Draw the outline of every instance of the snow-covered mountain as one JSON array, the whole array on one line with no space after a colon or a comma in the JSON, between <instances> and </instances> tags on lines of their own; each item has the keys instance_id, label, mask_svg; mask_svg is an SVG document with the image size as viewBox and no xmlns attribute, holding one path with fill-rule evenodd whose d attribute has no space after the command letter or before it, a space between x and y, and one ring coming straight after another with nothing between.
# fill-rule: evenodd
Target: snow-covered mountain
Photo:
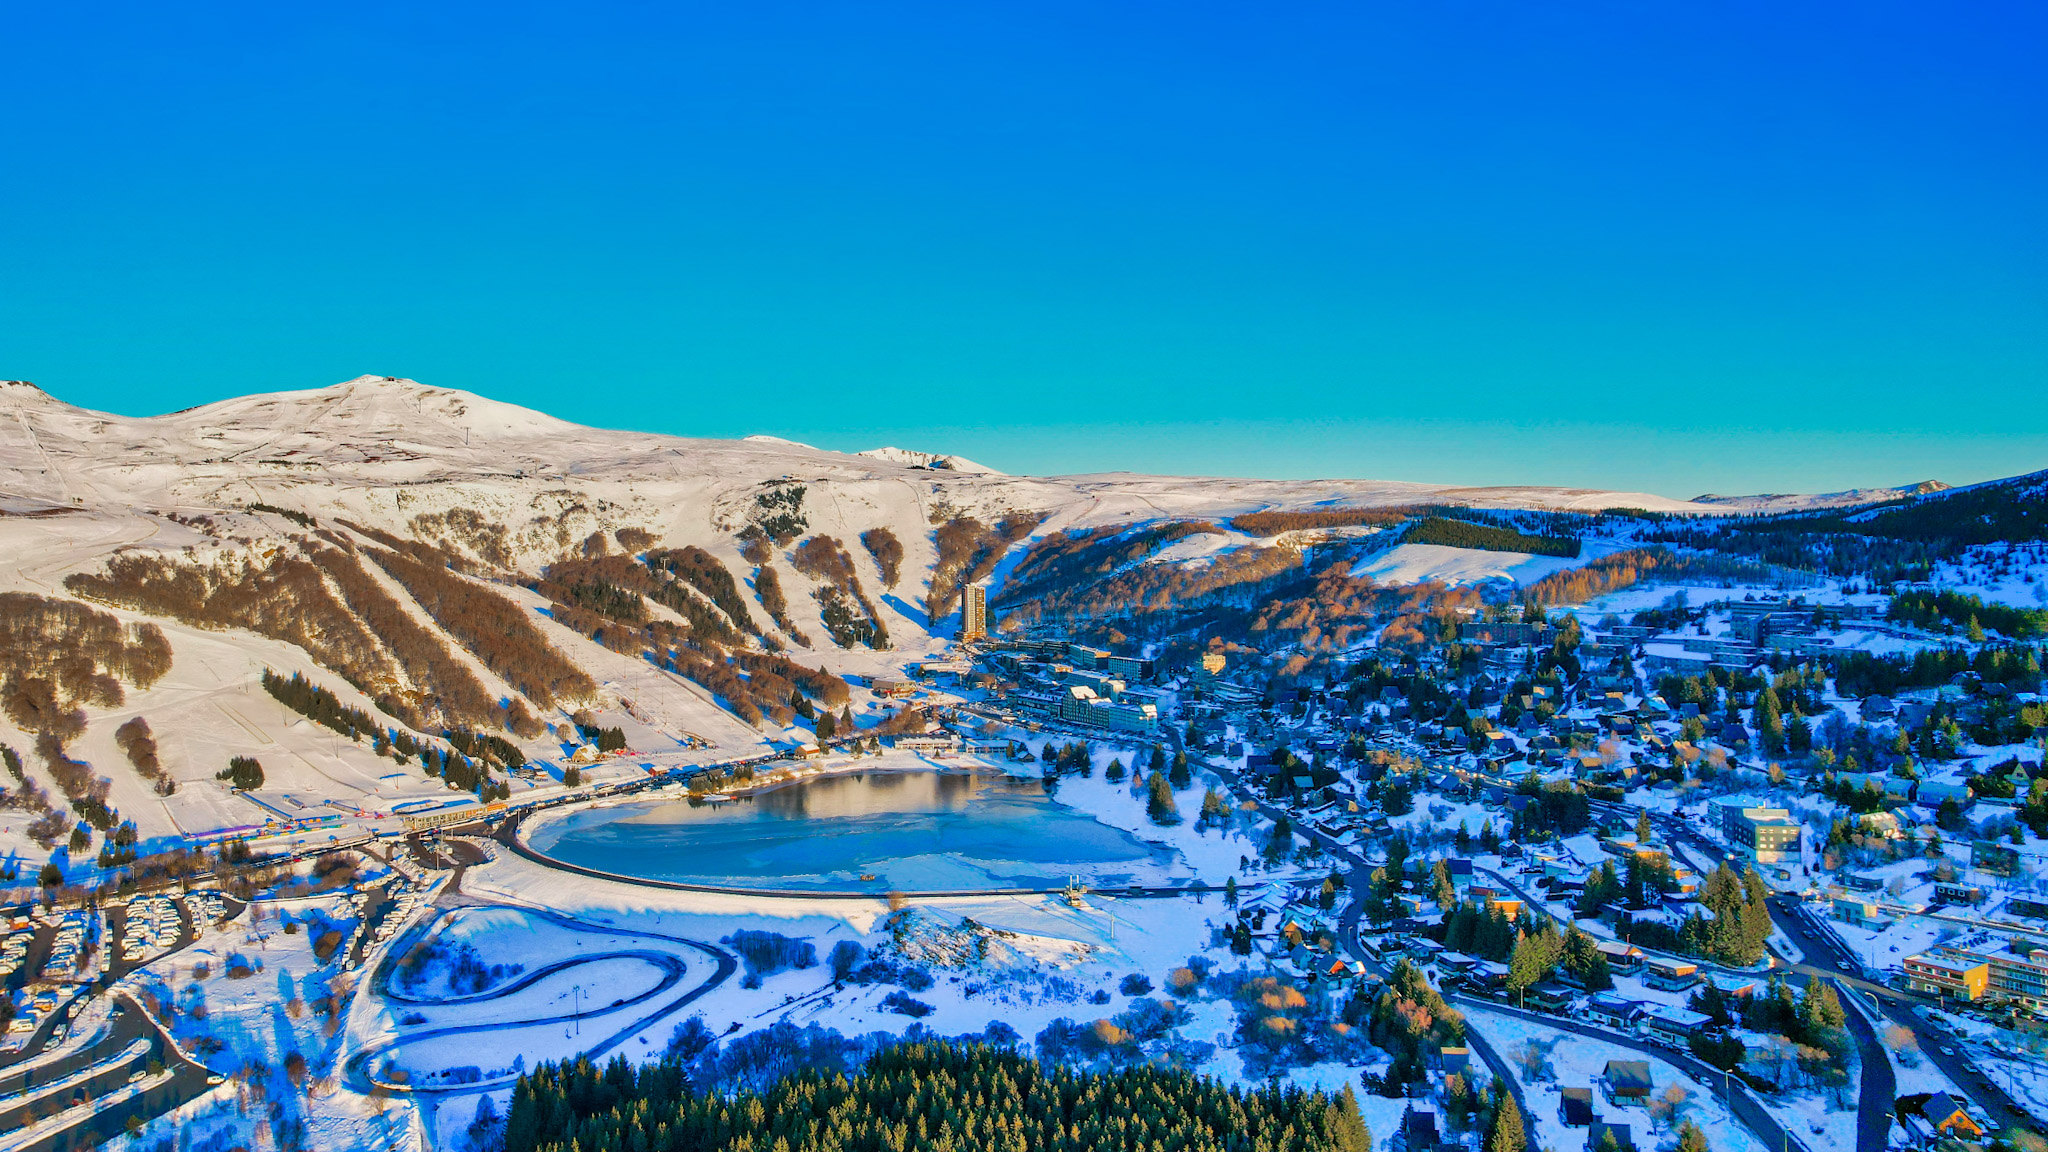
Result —
<instances>
[{"instance_id":1,"label":"snow-covered mountain","mask_svg":"<svg viewBox=\"0 0 2048 1152\"><path fill-rule=\"evenodd\" d=\"M958 455L930 453L887 446L879 448L861 451L858 455L925 468L1002 475L999 471Z\"/></svg>"},{"instance_id":2,"label":"snow-covered mountain","mask_svg":"<svg viewBox=\"0 0 2048 1152\"><path fill-rule=\"evenodd\" d=\"M766 436L727 441L588 428L469 393L368 375L326 388L255 395L141 419L83 410L26 383L0 383L0 593L41 622L0 665L0 742L25 754L31 779L52 795L101 778L110 805L151 835L245 823L251 813L212 779L231 756L258 756L273 789L314 802L386 810L433 781L288 709L257 686L266 671L306 677L344 707L440 741L445 730L503 733L534 756L560 757L580 739L567 720L580 711L624 732L629 747L713 756L804 738L789 712L794 692L873 723L889 706L836 680L890 674L950 642L958 583L987 573L1001 583L1036 542L1085 541L1095 554L1045 549L1031 575L1037 594L1163 566L1146 597L1171 596L1183 569L1192 588L1253 587L1317 536L1233 518L1256 512L1326 513L1423 505L1592 512L1614 508L1725 515L1728 506L1629 493L1534 487L1471 488L1369 480L1268 481L1117 474L1055 477L1009 476L945 454L887 448L849 455ZM177 793L159 797L117 728L142 717ZM154 667L159 635L170 656L168 672Z\"/></svg>"}]
</instances>

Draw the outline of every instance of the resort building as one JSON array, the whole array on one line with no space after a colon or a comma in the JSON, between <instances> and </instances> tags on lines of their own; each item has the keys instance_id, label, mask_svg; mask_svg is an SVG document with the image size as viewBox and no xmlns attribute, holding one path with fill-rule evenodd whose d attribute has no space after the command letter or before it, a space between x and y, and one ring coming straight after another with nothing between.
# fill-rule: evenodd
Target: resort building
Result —
<instances>
[{"instance_id":1,"label":"resort building","mask_svg":"<svg viewBox=\"0 0 2048 1152\"><path fill-rule=\"evenodd\" d=\"M988 635L988 608L987 603L988 581L973 581L962 588L962 623L960 633L960 640L986 639Z\"/></svg>"},{"instance_id":2,"label":"resort building","mask_svg":"<svg viewBox=\"0 0 2048 1152\"><path fill-rule=\"evenodd\" d=\"M1123 703L1102 697L1086 685L1071 685L1060 699L1058 716L1060 720L1079 725L1126 732L1152 733L1157 731L1159 722L1157 707L1151 703Z\"/></svg>"},{"instance_id":3,"label":"resort building","mask_svg":"<svg viewBox=\"0 0 2048 1152\"><path fill-rule=\"evenodd\" d=\"M1903 966L1910 985L1920 991L1978 999L2009 1000L2035 1011L2048 1011L2048 947L2025 940L2010 940L1990 932L1980 932L1943 943L1930 951L1906 959Z\"/></svg>"},{"instance_id":4,"label":"resort building","mask_svg":"<svg viewBox=\"0 0 2048 1152\"><path fill-rule=\"evenodd\" d=\"M1738 803L1720 805L1721 830L1727 839L1760 863L1777 863L1789 857L1796 858L1799 851L1801 827L1787 809L1745 806Z\"/></svg>"}]
</instances>

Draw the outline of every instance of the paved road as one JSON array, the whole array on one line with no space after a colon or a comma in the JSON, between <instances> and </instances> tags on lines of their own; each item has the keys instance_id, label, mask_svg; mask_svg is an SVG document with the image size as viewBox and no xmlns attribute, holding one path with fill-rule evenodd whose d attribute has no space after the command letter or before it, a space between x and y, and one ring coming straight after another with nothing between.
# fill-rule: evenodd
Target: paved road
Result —
<instances>
[{"instance_id":1,"label":"paved road","mask_svg":"<svg viewBox=\"0 0 2048 1152\"><path fill-rule=\"evenodd\" d=\"M1802 900L1781 894L1768 901L1774 925L1801 950L1804 960L1784 967L1789 972L1832 980L1840 988L1865 994L1876 1001L1885 1020L1911 1030L1921 1054L1934 1063L1992 1119L1994 1125L2035 1127L2034 1120L1966 1058L1964 1046L1952 1032L1920 1016L1914 1009L1937 1005L1937 1000L1865 978L1861 959L1849 951L1834 934L1814 925ZM1728 851L1699 833L1682 818L1652 814L1667 835L1686 842L1717 862L1728 859ZM1859 1152L1877 1152L1889 1138L1888 1118L1885 1136L1872 1145L1870 1132L1859 1132ZM1892 1078L1888 1060L1884 1064L1884 1077ZM1889 1114L1893 1102L1886 1100L1884 1111Z\"/></svg>"},{"instance_id":2,"label":"paved road","mask_svg":"<svg viewBox=\"0 0 2048 1152\"><path fill-rule=\"evenodd\" d=\"M1917 1010L1936 1005L1931 999L1903 994L1895 989L1861 978L1828 973L1823 967L1808 963L1794 966L1794 971L1827 975L1840 985L1875 998L1884 1024L1901 1026L1912 1032L1922 1057L1931 1061L1988 1114L1996 1124L2034 1127L2036 1122L1965 1056L1964 1042L1950 1030L1921 1016ZM1810 922L1794 900L1780 900L1773 903L1774 921L1809 958L1822 957L1855 965L1856 961L1830 932L1825 934Z\"/></svg>"},{"instance_id":3,"label":"paved road","mask_svg":"<svg viewBox=\"0 0 2048 1152\"><path fill-rule=\"evenodd\" d=\"M1807 1148L1805 1141L1788 1131L1759 1103L1740 1080L1683 1052L1657 1045L1636 1037L1542 1013L1515 1008L1495 1001L1460 995L1454 999L1484 1010L1508 1015L1546 1027L1637 1051L1674 1065L1700 1084L1719 1089L1717 1094L1726 1101L1738 1120L1770 1149Z\"/></svg>"},{"instance_id":4,"label":"paved road","mask_svg":"<svg viewBox=\"0 0 2048 1152\"><path fill-rule=\"evenodd\" d=\"M1897 1095L1895 1073L1873 1025L1866 1015L1864 1003L1838 979L1830 978L1845 1007L1848 1028L1858 1048L1860 1066L1857 1152L1885 1152L1889 1145L1895 1099Z\"/></svg>"},{"instance_id":5,"label":"paved road","mask_svg":"<svg viewBox=\"0 0 2048 1152\"><path fill-rule=\"evenodd\" d=\"M80 1113L77 1119L23 1147L17 1152L52 1152L102 1143L123 1131L130 1116L146 1122L209 1091L209 1069L183 1056L142 1009L126 995L116 995L121 1016L112 1023L110 1040L36 1071L41 1083L79 1071L142 1035L150 1040L149 1057L163 1061L173 1074L169 1079L119 1103ZM130 1062L103 1071L82 1085L89 1100L125 1089L128 1075L138 1066ZM65 1102L73 1098L74 1090L68 1089L59 1096ZM13 1125L0 1125L2 1131Z\"/></svg>"},{"instance_id":6,"label":"paved road","mask_svg":"<svg viewBox=\"0 0 2048 1152\"><path fill-rule=\"evenodd\" d=\"M1363 913L1363 895L1376 865L1317 830L1304 825L1296 827L1296 834L1304 836L1349 867L1345 890L1351 898L1339 913L1337 939L1347 954L1362 962L1384 980L1391 973L1378 957L1367 953L1359 942L1358 925ZM1524 1119L1526 1147L1540 1147L1536 1115L1529 1106L1523 1087L1495 1047L1475 1029L1467 1027L1466 1042L1499 1081L1508 1086ZM1228 791L1243 800L1251 802L1270 820L1287 815L1269 804L1232 772L1218 771ZM1178 751L1179 736L1169 727L1168 731ZM1290 814L1289 824L1296 825Z\"/></svg>"}]
</instances>

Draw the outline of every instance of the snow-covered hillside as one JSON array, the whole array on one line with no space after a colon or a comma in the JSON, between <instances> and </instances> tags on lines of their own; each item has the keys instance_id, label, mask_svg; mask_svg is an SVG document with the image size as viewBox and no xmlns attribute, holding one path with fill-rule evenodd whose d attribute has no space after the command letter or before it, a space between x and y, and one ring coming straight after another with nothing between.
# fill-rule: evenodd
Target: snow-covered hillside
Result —
<instances>
[{"instance_id":1,"label":"snow-covered hillside","mask_svg":"<svg viewBox=\"0 0 2048 1152\"><path fill-rule=\"evenodd\" d=\"M1764 494L1741 496L1703 495L1693 498L1693 503L1712 506L1725 512L1749 514L1768 514L1854 508L1947 491L1951 486L1935 479L1894 487L1862 488L1822 494Z\"/></svg>"},{"instance_id":2,"label":"snow-covered hillside","mask_svg":"<svg viewBox=\"0 0 2048 1152\"><path fill-rule=\"evenodd\" d=\"M1200 570L1246 546L1296 546L1217 527L1240 514L1430 505L1593 512L1615 507L1701 515L1726 509L1642 494L1531 487L1465 488L1370 480L1271 481L1126 475L1008 476L955 456L890 448L845 455L766 436L721 441L587 428L478 395L367 375L329 387L245 397L142 419L78 409L27 383L0 383L0 589L68 603L84 598L121 625L160 627L174 658L162 679L96 688L82 674L52 702L84 718L60 743L111 789L106 801L149 835L206 830L321 806L385 812L436 792L441 782L282 706L258 686L265 671L302 675L348 709L409 724L431 741L449 728L507 733L530 759L557 766L585 740L568 718L619 731L640 756L712 759L812 738L789 714L792 676L889 676L951 641L957 582L986 571L1002 582L1024 549L1057 535L1183 521L1209 526L1145 561ZM27 751L51 744L49 722L20 694L0 718L0 743L23 752L29 778L53 796L64 783ZM160 798L113 737L134 716L148 722L176 795ZM1453 577L1441 562L1373 570L1380 582L1482 577L1526 557L1486 553L1449 559L1487 569ZM214 775L241 754L261 760L267 780L256 800L230 796ZM887 711L880 700L810 683L815 703L869 724ZM463 614L490 609L516 637L480 635ZM11 822L0 850L23 848L26 818ZM23 664L0 674L25 681L49 674Z\"/></svg>"}]
</instances>

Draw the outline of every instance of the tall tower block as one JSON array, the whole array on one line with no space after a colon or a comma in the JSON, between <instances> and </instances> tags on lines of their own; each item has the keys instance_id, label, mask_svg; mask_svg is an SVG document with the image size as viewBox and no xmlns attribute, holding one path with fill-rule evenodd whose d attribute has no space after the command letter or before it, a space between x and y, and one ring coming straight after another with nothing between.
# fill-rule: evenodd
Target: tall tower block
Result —
<instances>
[{"instance_id":1,"label":"tall tower block","mask_svg":"<svg viewBox=\"0 0 2048 1152\"><path fill-rule=\"evenodd\" d=\"M962 621L959 639L964 640L986 639L988 635L987 595L989 586L987 580L968 583L962 590Z\"/></svg>"}]
</instances>

